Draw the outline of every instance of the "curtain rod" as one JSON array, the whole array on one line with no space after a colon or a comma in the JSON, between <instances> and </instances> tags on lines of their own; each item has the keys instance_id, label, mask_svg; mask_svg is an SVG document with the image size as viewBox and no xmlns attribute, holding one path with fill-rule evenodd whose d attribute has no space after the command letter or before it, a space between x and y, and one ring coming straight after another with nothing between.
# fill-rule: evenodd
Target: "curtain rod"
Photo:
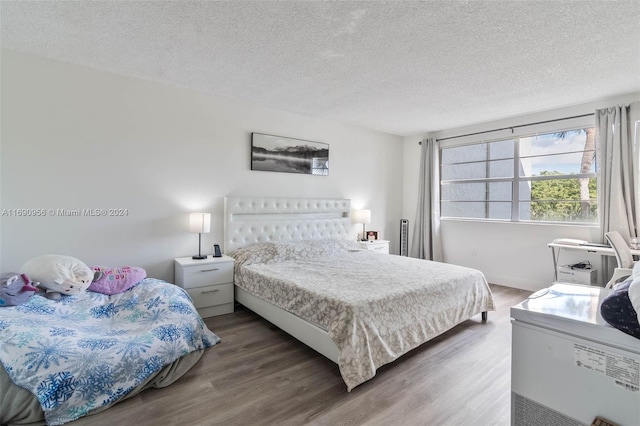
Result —
<instances>
[{"instance_id":1,"label":"curtain rod","mask_svg":"<svg viewBox=\"0 0 640 426\"><path fill-rule=\"evenodd\" d=\"M469 136L473 136L488 133L504 130L511 130L513 134L513 129L517 128L549 123L566 120L591 116L595 116L595 113L588 113L590 114L585 114L567 117L550 120L536 122L525 124L517 125L501 128L490 130L471 133L461 135L442 138L435 140L437 141L441 141L463 137ZM418 142L421 146L422 141Z\"/></svg>"}]
</instances>

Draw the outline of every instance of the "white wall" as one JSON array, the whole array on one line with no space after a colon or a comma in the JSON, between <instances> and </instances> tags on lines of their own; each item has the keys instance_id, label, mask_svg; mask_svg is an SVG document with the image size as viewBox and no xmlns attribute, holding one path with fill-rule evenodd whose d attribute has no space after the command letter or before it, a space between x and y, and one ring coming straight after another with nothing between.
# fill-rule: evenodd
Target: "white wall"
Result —
<instances>
[{"instance_id":1,"label":"white wall","mask_svg":"<svg viewBox=\"0 0 640 426\"><path fill-rule=\"evenodd\" d=\"M546 245L554 239L562 237L596 241L600 241L601 234L598 226L576 226L479 221L451 220L442 220L442 229L444 260L447 262L476 268L483 271L489 282L534 291L548 286L553 279L553 271L551 250ZM403 217L409 217L414 223L417 198L420 149L418 142L425 136L442 138L577 115L592 113L597 109L620 104L628 104L640 99L640 93L635 93L610 99L517 117L507 118L498 121L404 138L404 167L403 180L404 184ZM597 256L579 254L563 251L560 260L561 265L584 260L588 260L598 268L601 259ZM600 277L600 281L605 281L604 277Z\"/></svg>"},{"instance_id":2,"label":"white wall","mask_svg":"<svg viewBox=\"0 0 640 426\"><path fill-rule=\"evenodd\" d=\"M1 193L0 204L1 209L36 208L49 209L128 208L126 217L1 217L2 271L16 270L28 259L39 254L54 253L76 256L91 265L123 266L132 265L144 267L150 276L173 280L173 258L197 253L197 235L188 233L188 212L199 211L212 212L212 233L203 235L203 252L210 253L213 243L223 243L223 198L227 195L248 195L306 197L342 197L351 199L353 208L371 208L373 221L366 229L379 231L392 240L391 250L395 253L402 208L402 138L336 122L275 110L236 100L218 98L190 90L117 75L2 49ZM329 177L250 171L250 136L251 132L258 132L330 143L330 173ZM353 225L354 238L360 226Z\"/></svg>"}]
</instances>

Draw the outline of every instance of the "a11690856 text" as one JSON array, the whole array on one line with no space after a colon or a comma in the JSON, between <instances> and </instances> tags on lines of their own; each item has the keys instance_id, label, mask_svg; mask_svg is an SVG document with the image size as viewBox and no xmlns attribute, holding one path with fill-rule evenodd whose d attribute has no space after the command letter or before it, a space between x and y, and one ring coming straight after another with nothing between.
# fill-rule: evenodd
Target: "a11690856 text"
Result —
<instances>
[{"instance_id":1,"label":"a11690856 text","mask_svg":"<svg viewBox=\"0 0 640 426\"><path fill-rule=\"evenodd\" d=\"M3 217L64 217L123 217L129 215L129 210L126 208L79 208L75 209L59 208L12 208L8 209L2 209L0 215Z\"/></svg>"}]
</instances>

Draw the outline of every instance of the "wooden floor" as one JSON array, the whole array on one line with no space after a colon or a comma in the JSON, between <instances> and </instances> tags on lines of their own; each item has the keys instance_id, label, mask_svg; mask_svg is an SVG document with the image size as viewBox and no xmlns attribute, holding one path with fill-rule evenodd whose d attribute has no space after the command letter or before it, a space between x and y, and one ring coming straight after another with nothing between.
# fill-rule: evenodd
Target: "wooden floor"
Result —
<instances>
[{"instance_id":1,"label":"wooden floor","mask_svg":"<svg viewBox=\"0 0 640 426\"><path fill-rule=\"evenodd\" d=\"M195 425L508 425L510 417L510 353L511 331L509 307L525 299L530 293L526 291L491 285L498 312L490 312L488 323L481 323L480 314L377 371L377 376L348 393L336 365L241 306L235 313L206 319L206 323L223 341L208 350L197 365L179 381L164 389L150 389L99 414L80 419L71 425Z\"/></svg>"}]
</instances>

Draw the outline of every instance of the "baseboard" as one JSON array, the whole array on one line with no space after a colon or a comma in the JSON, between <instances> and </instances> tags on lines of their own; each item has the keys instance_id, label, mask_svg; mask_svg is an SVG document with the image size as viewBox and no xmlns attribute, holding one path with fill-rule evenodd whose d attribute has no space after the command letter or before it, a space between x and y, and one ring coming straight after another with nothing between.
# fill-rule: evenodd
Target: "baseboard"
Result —
<instances>
[{"instance_id":1,"label":"baseboard","mask_svg":"<svg viewBox=\"0 0 640 426\"><path fill-rule=\"evenodd\" d=\"M485 276L488 282L498 285L520 289L534 292L548 287L552 285L552 281L546 282L542 282L527 280L520 277L513 277L501 275L491 274L486 274Z\"/></svg>"}]
</instances>

